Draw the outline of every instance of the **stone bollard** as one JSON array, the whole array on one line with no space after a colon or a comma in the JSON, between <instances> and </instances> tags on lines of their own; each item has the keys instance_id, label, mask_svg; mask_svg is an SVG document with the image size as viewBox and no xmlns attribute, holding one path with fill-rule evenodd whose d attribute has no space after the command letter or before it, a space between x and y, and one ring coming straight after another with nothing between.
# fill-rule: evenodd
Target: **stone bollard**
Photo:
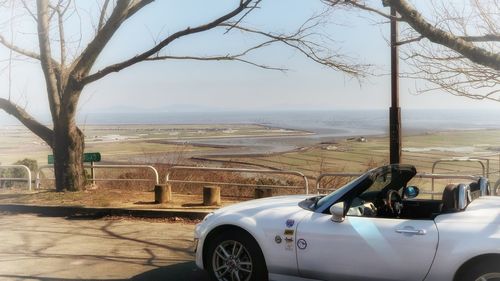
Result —
<instances>
[{"instance_id":1,"label":"stone bollard","mask_svg":"<svg viewBox=\"0 0 500 281\"><path fill-rule=\"evenodd\" d=\"M206 186L204 187L203 188L203 205L206 206L221 205L220 188L219 186Z\"/></svg>"},{"instance_id":2,"label":"stone bollard","mask_svg":"<svg viewBox=\"0 0 500 281\"><path fill-rule=\"evenodd\" d=\"M254 196L256 199L268 197L272 197L272 188L266 187L258 187L256 188L255 189L255 194Z\"/></svg>"},{"instance_id":3,"label":"stone bollard","mask_svg":"<svg viewBox=\"0 0 500 281\"><path fill-rule=\"evenodd\" d=\"M169 202L172 200L171 186L167 184L168 185L155 185L154 191L155 195L155 203L157 204L161 204Z\"/></svg>"}]
</instances>

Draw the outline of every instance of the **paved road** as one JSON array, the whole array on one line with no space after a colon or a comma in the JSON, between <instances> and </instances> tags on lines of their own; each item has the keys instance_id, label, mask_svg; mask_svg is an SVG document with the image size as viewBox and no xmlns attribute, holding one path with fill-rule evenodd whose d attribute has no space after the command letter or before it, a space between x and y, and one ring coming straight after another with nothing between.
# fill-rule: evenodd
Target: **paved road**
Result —
<instances>
[{"instance_id":1,"label":"paved road","mask_svg":"<svg viewBox=\"0 0 500 281\"><path fill-rule=\"evenodd\" d=\"M134 281L145 280L152 281L156 280L183 281L196 280L203 281L208 280L204 272L196 269L191 252L193 225L123 220L112 220L72 219L20 214L0 214L0 280L32 280L47 281L90 280L94 281L127 280Z\"/></svg>"}]
</instances>

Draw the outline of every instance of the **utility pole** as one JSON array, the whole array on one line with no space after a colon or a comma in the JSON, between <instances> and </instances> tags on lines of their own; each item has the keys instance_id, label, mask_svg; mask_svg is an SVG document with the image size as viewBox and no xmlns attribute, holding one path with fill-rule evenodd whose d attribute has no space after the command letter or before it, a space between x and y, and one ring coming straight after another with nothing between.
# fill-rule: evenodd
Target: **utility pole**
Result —
<instances>
[{"instance_id":1,"label":"utility pole","mask_svg":"<svg viewBox=\"0 0 500 281\"><path fill-rule=\"evenodd\" d=\"M399 105L399 69L398 44L397 46L398 38L398 32L397 13L395 8L391 6L390 11L391 18L390 20L391 38L390 42L391 46L391 96L390 119L390 164L396 164L401 162L401 111Z\"/></svg>"}]
</instances>

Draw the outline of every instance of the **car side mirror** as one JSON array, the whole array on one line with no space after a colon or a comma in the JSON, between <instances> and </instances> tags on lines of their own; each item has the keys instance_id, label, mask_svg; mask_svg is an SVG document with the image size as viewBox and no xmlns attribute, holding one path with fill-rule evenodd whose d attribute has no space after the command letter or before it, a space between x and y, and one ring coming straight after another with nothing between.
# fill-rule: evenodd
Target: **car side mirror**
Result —
<instances>
[{"instance_id":1,"label":"car side mirror","mask_svg":"<svg viewBox=\"0 0 500 281\"><path fill-rule=\"evenodd\" d=\"M332 216L331 219L332 221L337 222L339 223L344 221L345 217L344 212L344 202L338 202L330 207L330 212Z\"/></svg>"},{"instance_id":2,"label":"car side mirror","mask_svg":"<svg viewBox=\"0 0 500 281\"><path fill-rule=\"evenodd\" d=\"M407 186L406 188L405 186L403 193L405 198L410 198L408 199L414 198L418 196L420 191L419 192L419 188L415 186Z\"/></svg>"}]
</instances>

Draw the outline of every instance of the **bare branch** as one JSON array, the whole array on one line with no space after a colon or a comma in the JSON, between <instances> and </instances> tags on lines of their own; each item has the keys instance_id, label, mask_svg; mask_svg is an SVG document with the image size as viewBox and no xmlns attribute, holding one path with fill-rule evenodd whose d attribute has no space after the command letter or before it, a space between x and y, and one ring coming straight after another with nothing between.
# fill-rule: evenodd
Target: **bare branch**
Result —
<instances>
[{"instance_id":1,"label":"bare branch","mask_svg":"<svg viewBox=\"0 0 500 281\"><path fill-rule=\"evenodd\" d=\"M40 60L46 83L48 98L50 107L53 114L53 118L54 122L58 118L60 110L60 102L61 98L58 94L57 79L55 70L56 66L52 63L50 43L49 33L48 0L37 0L38 20L38 33L40 52Z\"/></svg>"},{"instance_id":2,"label":"bare branch","mask_svg":"<svg viewBox=\"0 0 500 281\"><path fill-rule=\"evenodd\" d=\"M439 1L432 4L434 9L434 18L432 23L424 18L407 0L387 0L386 2L395 7L400 16L398 20L406 22L409 26L400 31L401 40L396 44L405 46L400 50L406 55L401 58L409 64L410 68L406 73L402 73L402 77L426 81L426 88L420 88L416 91L420 93L435 91L445 91L453 95L469 97L475 99L484 99L500 101L499 87L500 83L500 53L496 42L500 42L498 14L499 2L495 0L488 2L481 0L470 0L470 6L466 10L461 6L456 7L452 3ZM374 13L387 19L391 18L382 11L368 6L361 0L336 0L321 0L330 5L345 5ZM429 40L421 40L425 38Z\"/></svg>"},{"instance_id":3,"label":"bare branch","mask_svg":"<svg viewBox=\"0 0 500 281\"><path fill-rule=\"evenodd\" d=\"M399 21L402 20L400 17L394 17L375 8L369 6L365 4L359 3L358 1L354 0L345 0L343 1L339 0L321 0L328 5L333 6L342 4L343 5L350 5L360 9L374 13L388 19L392 19L393 18Z\"/></svg>"},{"instance_id":4,"label":"bare branch","mask_svg":"<svg viewBox=\"0 0 500 281\"><path fill-rule=\"evenodd\" d=\"M23 55L27 57L35 59L40 60L40 55L37 53L27 50L24 49L14 45L3 37L4 36L0 35L0 44L1 44L7 48L21 55Z\"/></svg>"},{"instance_id":5,"label":"bare branch","mask_svg":"<svg viewBox=\"0 0 500 281\"><path fill-rule=\"evenodd\" d=\"M93 74L81 78L80 82L82 86L100 79L109 74L115 72L117 72L123 69L145 60L154 55L160 51L169 44L175 40L185 36L206 31L216 27L222 23L232 18L240 13L249 6L252 0L246 0L240 4L240 5L230 12L208 23L192 28L189 27L183 30L174 33L163 40L152 48L138 55L125 61L109 66ZM111 18L107 21L110 22Z\"/></svg>"},{"instance_id":6,"label":"bare branch","mask_svg":"<svg viewBox=\"0 0 500 281\"><path fill-rule=\"evenodd\" d=\"M289 70L281 67L275 67L263 64L258 63L244 59L245 56L254 51L270 45L273 43L277 42L277 40L270 40L254 46L244 51L237 54L231 54L215 56L157 56L146 59L148 61L166 60L170 59L181 60L187 60L210 61L236 61L244 63L260 68L268 70L277 70L283 72Z\"/></svg>"},{"instance_id":7,"label":"bare branch","mask_svg":"<svg viewBox=\"0 0 500 281\"><path fill-rule=\"evenodd\" d=\"M243 19L255 9L259 6L257 5L263 0L258 0L250 7L249 7L245 14L236 21L233 25L234 26L238 25ZM226 34L231 31L232 27L229 27L225 32L224 34ZM241 2L240 0L240 4L241 6Z\"/></svg>"},{"instance_id":8,"label":"bare branch","mask_svg":"<svg viewBox=\"0 0 500 281\"><path fill-rule=\"evenodd\" d=\"M500 70L500 53L495 53L479 47L463 39L441 29L434 27L424 19L422 15L405 0L389 0L390 4L395 7L395 8L405 21L414 29L423 36L424 36L433 42L447 47L463 55L472 61L478 64L490 67L496 70Z\"/></svg>"},{"instance_id":9,"label":"bare branch","mask_svg":"<svg viewBox=\"0 0 500 281\"><path fill-rule=\"evenodd\" d=\"M42 139L48 144L52 147L53 131L37 121L23 109L9 100L0 97L0 109L2 109L7 113L13 116L17 119L30 130Z\"/></svg>"},{"instance_id":10,"label":"bare branch","mask_svg":"<svg viewBox=\"0 0 500 281\"><path fill-rule=\"evenodd\" d=\"M119 28L123 22L142 8L154 0L144 0L138 1L126 0L118 1L118 2L109 18L91 42L87 46L78 58L73 62L70 73L71 79L82 79L87 76L95 61L114 34ZM83 83L80 87L84 87Z\"/></svg>"},{"instance_id":11,"label":"bare branch","mask_svg":"<svg viewBox=\"0 0 500 281\"><path fill-rule=\"evenodd\" d=\"M396 45L400 46L401 45L407 44L420 41L421 40L425 37L422 36L421 36L414 38L400 41L396 42Z\"/></svg>"},{"instance_id":12,"label":"bare branch","mask_svg":"<svg viewBox=\"0 0 500 281\"><path fill-rule=\"evenodd\" d=\"M244 59L237 55L234 56L230 55L226 56L214 56L208 57L186 56L159 56L146 59L146 61L152 61L172 59L179 60L187 60L210 61L236 61L244 63L260 68L268 70L286 71L289 69L285 68L275 67L267 65L261 64Z\"/></svg>"},{"instance_id":13,"label":"bare branch","mask_svg":"<svg viewBox=\"0 0 500 281\"><path fill-rule=\"evenodd\" d=\"M465 36L459 37L462 39L469 42L494 42L492 41L500 42L500 35L496 34L486 34L488 35L476 36Z\"/></svg>"},{"instance_id":14,"label":"bare branch","mask_svg":"<svg viewBox=\"0 0 500 281\"><path fill-rule=\"evenodd\" d=\"M346 60L346 57L339 54L328 54L328 49L324 49L324 48L306 38L315 34L306 32L317 25L313 24L308 27L306 22L297 32L291 35L273 34L264 32L241 26L235 26L228 24L221 24L221 26L233 26L233 28L249 33L253 33L275 40L276 42L280 42L298 51L310 59L325 66L336 69L353 76L364 76L364 69L369 66L359 64L343 62L342 59Z\"/></svg>"},{"instance_id":15,"label":"bare branch","mask_svg":"<svg viewBox=\"0 0 500 281\"><path fill-rule=\"evenodd\" d=\"M37 17L36 16L31 9L30 10L25 1L26 0L21 0L21 2L25 9L28 13L34 20L35 22L37 21Z\"/></svg>"},{"instance_id":16,"label":"bare branch","mask_svg":"<svg viewBox=\"0 0 500 281\"><path fill-rule=\"evenodd\" d=\"M110 0L105 0L105 1L101 9L100 18L99 16L99 21L97 29L98 31L102 29L104 25L106 13Z\"/></svg>"},{"instance_id":17,"label":"bare branch","mask_svg":"<svg viewBox=\"0 0 500 281\"><path fill-rule=\"evenodd\" d=\"M56 12L58 17L58 30L59 36L60 56L60 65L61 69L64 69L66 57L65 39L64 30L64 25L63 21L64 13L68 6L66 6L65 10L60 10L60 5L56 5L58 6L52 7Z\"/></svg>"}]
</instances>

